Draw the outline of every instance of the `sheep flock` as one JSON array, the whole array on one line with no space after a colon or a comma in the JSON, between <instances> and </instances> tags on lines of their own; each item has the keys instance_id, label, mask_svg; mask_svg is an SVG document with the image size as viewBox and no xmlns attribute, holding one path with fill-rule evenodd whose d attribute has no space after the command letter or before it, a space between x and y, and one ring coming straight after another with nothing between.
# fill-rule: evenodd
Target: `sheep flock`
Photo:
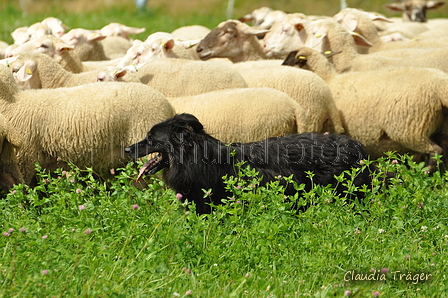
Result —
<instances>
[{"instance_id":1,"label":"sheep flock","mask_svg":"<svg viewBox=\"0 0 448 298\"><path fill-rule=\"evenodd\" d=\"M113 169L126 165L128 161L123 149L144 137L152 126L179 113L190 113L199 118L206 131L224 142L251 142L288 134L305 132L345 134L361 142L372 159L383 156L388 152L407 153L426 163L424 175L436 171L436 157L441 154L444 167L448 167L448 92L448 19L426 17L427 10L439 8L445 2L410 0L387 4L388 9L404 13L402 18L390 17L358 8L345 8L333 16L309 15L261 7L237 19L222 20L214 29L199 24L178 28L171 32L154 32L144 40L133 40L132 35L144 33L147 28L130 27L119 23L111 23L95 30L76 28L68 30L60 19L49 17L28 27L20 27L11 32L13 43L0 42L0 187L5 194L17 183L35 184L35 163L49 170L67 166L66 161L81 167L92 167L99 173L113 173Z\"/></svg>"}]
</instances>

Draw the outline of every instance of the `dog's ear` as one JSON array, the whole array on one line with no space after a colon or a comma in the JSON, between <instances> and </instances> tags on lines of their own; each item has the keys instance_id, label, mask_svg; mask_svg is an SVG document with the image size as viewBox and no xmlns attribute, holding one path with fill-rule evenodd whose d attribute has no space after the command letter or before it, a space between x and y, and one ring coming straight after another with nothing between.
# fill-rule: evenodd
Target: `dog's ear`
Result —
<instances>
[{"instance_id":1,"label":"dog's ear","mask_svg":"<svg viewBox=\"0 0 448 298\"><path fill-rule=\"evenodd\" d=\"M203 130L203 126L195 116L190 114L184 113L176 116L178 121L177 122L177 127L182 129L184 131L195 132L199 132Z\"/></svg>"}]
</instances>

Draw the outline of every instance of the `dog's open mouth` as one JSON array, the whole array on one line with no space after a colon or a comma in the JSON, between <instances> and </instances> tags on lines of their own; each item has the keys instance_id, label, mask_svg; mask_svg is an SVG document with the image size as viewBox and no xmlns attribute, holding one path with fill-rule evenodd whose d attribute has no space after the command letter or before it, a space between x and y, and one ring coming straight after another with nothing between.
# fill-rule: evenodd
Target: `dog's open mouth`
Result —
<instances>
[{"instance_id":1,"label":"dog's open mouth","mask_svg":"<svg viewBox=\"0 0 448 298\"><path fill-rule=\"evenodd\" d=\"M143 175L149 172L161 161L162 161L162 153L158 152L155 152L148 155L149 160L145 163L139 171L139 174L136 180L136 182L140 182L139 181Z\"/></svg>"}]
</instances>

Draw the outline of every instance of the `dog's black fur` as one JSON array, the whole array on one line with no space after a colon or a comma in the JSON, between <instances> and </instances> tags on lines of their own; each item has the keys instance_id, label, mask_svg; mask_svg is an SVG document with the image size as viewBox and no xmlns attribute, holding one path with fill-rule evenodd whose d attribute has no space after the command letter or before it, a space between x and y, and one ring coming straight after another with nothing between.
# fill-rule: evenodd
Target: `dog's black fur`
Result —
<instances>
[{"instance_id":1,"label":"dog's black fur","mask_svg":"<svg viewBox=\"0 0 448 298\"><path fill-rule=\"evenodd\" d=\"M275 179L279 175L287 177L293 174L293 180L300 184L306 184L305 190L310 190L312 183L323 185L337 185L337 191L342 194L345 189L344 185L338 184L334 176L352 168L361 167L360 160L368 158L360 143L346 136L328 135L314 133L296 134L283 137L273 137L260 142L223 144L217 139L206 133L197 118L189 114L180 114L153 126L145 139L125 149L126 153L132 158L139 158L155 152L161 153L146 163L141 173L145 170L147 174L151 175L163 169L163 179L169 187L182 194L184 199L195 202L197 214L210 213L210 207L204 196L203 190L212 189L212 199L214 204L221 204L221 199L226 198L231 195L224 189L223 175L236 176L234 164L240 161L246 161L248 165L257 170L262 177L262 184ZM370 172L375 170L373 166L359 173L353 182L357 186L371 183ZM290 195L296 192L293 185L286 185L285 194ZM313 182L307 176L306 171L314 172Z\"/></svg>"}]
</instances>

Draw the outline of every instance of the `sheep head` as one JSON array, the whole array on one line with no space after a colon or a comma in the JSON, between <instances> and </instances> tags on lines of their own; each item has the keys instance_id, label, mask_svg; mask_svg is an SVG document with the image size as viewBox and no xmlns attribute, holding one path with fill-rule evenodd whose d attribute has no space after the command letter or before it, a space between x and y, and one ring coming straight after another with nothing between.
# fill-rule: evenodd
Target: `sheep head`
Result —
<instances>
[{"instance_id":1,"label":"sheep head","mask_svg":"<svg viewBox=\"0 0 448 298\"><path fill-rule=\"evenodd\" d=\"M196 50L199 58L203 60L207 60L211 58L226 58L233 59L245 54L244 53L244 42L249 38L260 35L266 34L268 30L255 29L237 20L228 20L220 24L207 35L198 45Z\"/></svg>"},{"instance_id":2,"label":"sheep head","mask_svg":"<svg viewBox=\"0 0 448 298\"><path fill-rule=\"evenodd\" d=\"M394 11L402 12L403 19L404 21L423 22L427 22L427 9L435 9L443 5L445 2L436 1L412 0L398 2L390 4L387 4L386 7Z\"/></svg>"}]
</instances>

